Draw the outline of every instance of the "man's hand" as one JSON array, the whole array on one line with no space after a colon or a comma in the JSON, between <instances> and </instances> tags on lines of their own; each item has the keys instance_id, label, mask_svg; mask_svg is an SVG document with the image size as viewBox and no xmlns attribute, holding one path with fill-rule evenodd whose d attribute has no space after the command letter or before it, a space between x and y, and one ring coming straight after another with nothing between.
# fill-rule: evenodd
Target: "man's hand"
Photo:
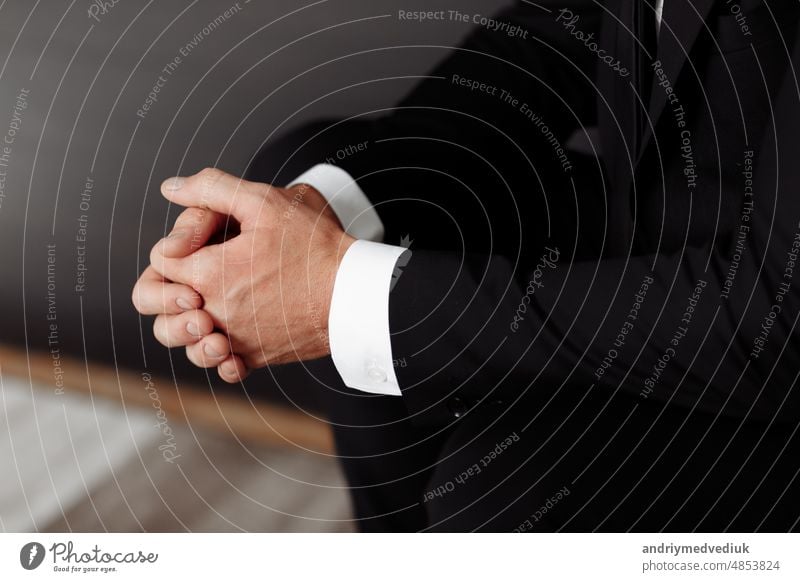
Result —
<instances>
[{"instance_id":1,"label":"man's hand","mask_svg":"<svg viewBox=\"0 0 800 582\"><path fill-rule=\"evenodd\" d=\"M241 180L216 169L206 169L192 177L168 179L162 186L162 194L172 202L189 208L177 220L171 235L156 244L150 254L151 263L134 290L134 304L142 314L159 314L153 330L158 340L169 348L185 344L190 361L202 367L218 366L222 379L236 382L247 374L245 369L321 357L329 353L327 324L334 281L341 258L355 240L346 234L321 195L307 184L286 189ZM208 242L230 219L238 223L240 234L217 245Z\"/></svg>"}]
</instances>

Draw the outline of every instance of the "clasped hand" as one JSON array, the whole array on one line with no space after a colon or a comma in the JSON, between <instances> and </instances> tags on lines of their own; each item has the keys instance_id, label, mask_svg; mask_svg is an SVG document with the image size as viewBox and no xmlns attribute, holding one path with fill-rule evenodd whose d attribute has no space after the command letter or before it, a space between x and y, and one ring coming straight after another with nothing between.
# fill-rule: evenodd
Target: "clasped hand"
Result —
<instances>
[{"instance_id":1,"label":"clasped hand","mask_svg":"<svg viewBox=\"0 0 800 582\"><path fill-rule=\"evenodd\" d=\"M185 347L188 360L202 368L216 367L223 380L234 383L243 379L251 370L271 365L322 357L330 353L328 341L328 316L335 277L341 258L355 240L346 233L320 193L305 183L288 189L246 181L211 167L189 177L174 177L162 183L161 192L169 201L187 208L177 219L170 234L151 249L149 267L144 271L134 287L132 299L137 310L143 315L155 315L154 336L166 347Z\"/></svg>"}]
</instances>

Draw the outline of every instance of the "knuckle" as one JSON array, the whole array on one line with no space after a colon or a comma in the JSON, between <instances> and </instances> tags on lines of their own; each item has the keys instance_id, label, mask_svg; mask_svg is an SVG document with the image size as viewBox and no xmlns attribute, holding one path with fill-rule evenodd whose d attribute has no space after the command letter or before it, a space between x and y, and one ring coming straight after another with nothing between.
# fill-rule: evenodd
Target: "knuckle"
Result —
<instances>
[{"instance_id":1,"label":"knuckle","mask_svg":"<svg viewBox=\"0 0 800 582\"><path fill-rule=\"evenodd\" d=\"M251 182L242 181L239 190L239 194L240 204L245 205L254 215L263 214L263 209L269 207L279 204L284 200L281 194L281 189L265 183Z\"/></svg>"},{"instance_id":2,"label":"knuckle","mask_svg":"<svg viewBox=\"0 0 800 582\"><path fill-rule=\"evenodd\" d=\"M294 193L284 189L273 186L269 184L256 184L257 188L255 191L259 203L266 206L283 206L294 200ZM295 201L300 202L299 197Z\"/></svg>"},{"instance_id":3,"label":"knuckle","mask_svg":"<svg viewBox=\"0 0 800 582\"><path fill-rule=\"evenodd\" d=\"M192 289L197 290L203 297L214 292L214 286L217 281L212 271L208 266L201 262L199 251L188 257L189 265L188 273L190 278L187 282Z\"/></svg>"},{"instance_id":4,"label":"knuckle","mask_svg":"<svg viewBox=\"0 0 800 582\"><path fill-rule=\"evenodd\" d=\"M264 366L263 359L264 361L264 356L260 353L244 354L242 356L242 361L247 368L252 369L256 369Z\"/></svg>"},{"instance_id":5,"label":"knuckle","mask_svg":"<svg viewBox=\"0 0 800 582\"><path fill-rule=\"evenodd\" d=\"M284 191L284 189L279 188L267 183L255 182L242 182L243 186L246 186L246 190L250 193L257 196L260 199L268 200L274 197L280 196Z\"/></svg>"},{"instance_id":6,"label":"knuckle","mask_svg":"<svg viewBox=\"0 0 800 582\"><path fill-rule=\"evenodd\" d=\"M160 247L160 243L158 243L151 248L149 256L150 263L154 270L160 273L163 273L163 256Z\"/></svg>"},{"instance_id":7,"label":"knuckle","mask_svg":"<svg viewBox=\"0 0 800 582\"><path fill-rule=\"evenodd\" d=\"M217 168L207 167L196 174L193 181L196 182L196 187L200 190L201 200L202 202L204 196L208 196L208 193L213 189L216 184L223 176L225 173Z\"/></svg>"},{"instance_id":8,"label":"knuckle","mask_svg":"<svg viewBox=\"0 0 800 582\"><path fill-rule=\"evenodd\" d=\"M197 177L201 180L208 181L215 181L219 179L223 173L221 170L215 167L205 167L197 173Z\"/></svg>"}]
</instances>

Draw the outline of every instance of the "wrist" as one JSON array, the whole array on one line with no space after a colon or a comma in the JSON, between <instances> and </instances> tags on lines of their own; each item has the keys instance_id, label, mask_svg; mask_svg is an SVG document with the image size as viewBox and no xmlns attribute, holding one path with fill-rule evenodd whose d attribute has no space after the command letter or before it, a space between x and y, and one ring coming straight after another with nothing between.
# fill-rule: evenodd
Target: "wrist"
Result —
<instances>
[{"instance_id":1,"label":"wrist","mask_svg":"<svg viewBox=\"0 0 800 582\"><path fill-rule=\"evenodd\" d=\"M313 210L332 220L341 230L345 230L340 219L326 199L316 187L304 182L300 182L288 187L286 190L290 199L294 200L306 205Z\"/></svg>"},{"instance_id":2,"label":"wrist","mask_svg":"<svg viewBox=\"0 0 800 582\"><path fill-rule=\"evenodd\" d=\"M309 306L313 331L312 349L315 358L330 355L329 326L330 312L337 273L344 257L347 252L357 239L347 234L342 231L338 240L332 240L327 247L321 267L318 271L319 277L311 291L311 300Z\"/></svg>"}]
</instances>

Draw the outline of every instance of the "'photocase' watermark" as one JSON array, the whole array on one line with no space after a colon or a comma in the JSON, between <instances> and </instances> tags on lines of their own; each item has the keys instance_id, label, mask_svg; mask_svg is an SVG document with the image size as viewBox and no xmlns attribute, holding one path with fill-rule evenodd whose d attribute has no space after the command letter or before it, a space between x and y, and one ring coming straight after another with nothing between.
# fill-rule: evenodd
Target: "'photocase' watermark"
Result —
<instances>
[{"instance_id":1,"label":"'photocase' watermark","mask_svg":"<svg viewBox=\"0 0 800 582\"><path fill-rule=\"evenodd\" d=\"M589 51L595 54L599 60L612 70L622 77L630 77L630 71L622 65L621 61L613 55L608 53L604 48L600 46L593 32L588 33L576 27L580 20L580 15L576 14L571 10L567 8L563 8L558 11L555 21L562 25L567 32L586 47Z\"/></svg>"},{"instance_id":2,"label":"'photocase' watermark","mask_svg":"<svg viewBox=\"0 0 800 582\"><path fill-rule=\"evenodd\" d=\"M88 17L99 23L101 21L101 17L106 15L122 0L93 0L87 10Z\"/></svg>"},{"instance_id":3,"label":"'photocase' watermark","mask_svg":"<svg viewBox=\"0 0 800 582\"><path fill-rule=\"evenodd\" d=\"M154 382L150 374L146 372L142 374L142 379L145 383L145 389L150 399L155 410L158 421L155 426L161 433L166 440L157 448L162 454L164 460L170 463L174 463L179 458L183 455L177 453L177 443L173 432L169 424Z\"/></svg>"},{"instance_id":4,"label":"'photocase' watermark","mask_svg":"<svg viewBox=\"0 0 800 582\"><path fill-rule=\"evenodd\" d=\"M394 289L399 279L402 275L404 269L410 261L412 254L410 247L413 242L408 234L401 238L400 245L401 247L407 249L398 258L395 264L390 285L390 292Z\"/></svg>"},{"instance_id":5,"label":"'photocase' watermark","mask_svg":"<svg viewBox=\"0 0 800 582\"><path fill-rule=\"evenodd\" d=\"M558 247L553 248L545 247L545 251L535 266L525 292L515 313L514 318L510 325L511 331L515 333L519 328L519 324L524 320L524 316L537 289L540 289L544 287L543 279L545 271L555 269L559 260L560 254Z\"/></svg>"}]
</instances>

